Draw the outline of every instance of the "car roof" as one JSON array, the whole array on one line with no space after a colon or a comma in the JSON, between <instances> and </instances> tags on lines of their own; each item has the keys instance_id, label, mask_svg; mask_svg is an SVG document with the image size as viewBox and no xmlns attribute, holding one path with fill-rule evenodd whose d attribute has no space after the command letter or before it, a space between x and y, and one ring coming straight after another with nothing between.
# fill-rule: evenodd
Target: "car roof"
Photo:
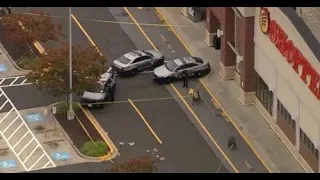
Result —
<instances>
[{"instance_id":1,"label":"car roof","mask_svg":"<svg viewBox=\"0 0 320 180\"><path fill-rule=\"evenodd\" d=\"M134 51L129 52L125 54L124 53L124 57L125 57L131 60L134 60L139 57L146 55L143 51L138 50L134 50Z\"/></svg>"},{"instance_id":2,"label":"car roof","mask_svg":"<svg viewBox=\"0 0 320 180\"><path fill-rule=\"evenodd\" d=\"M193 58L195 57L189 56L191 57L186 57L175 59L174 62L179 66L185 64L193 63L197 63L197 61Z\"/></svg>"}]
</instances>

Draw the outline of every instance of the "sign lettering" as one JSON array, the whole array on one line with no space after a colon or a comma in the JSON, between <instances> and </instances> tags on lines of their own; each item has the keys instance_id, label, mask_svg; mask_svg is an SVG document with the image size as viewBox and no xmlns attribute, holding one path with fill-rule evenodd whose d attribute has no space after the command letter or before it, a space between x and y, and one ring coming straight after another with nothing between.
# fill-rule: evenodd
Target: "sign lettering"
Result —
<instances>
[{"instance_id":1,"label":"sign lettering","mask_svg":"<svg viewBox=\"0 0 320 180\"><path fill-rule=\"evenodd\" d=\"M261 8L260 13L260 27L263 33L268 35L270 41L274 44L281 54L282 54L298 75L301 74L300 77L304 83L308 85L308 76L309 78L309 88L312 93L320 100L320 76L318 73L311 65L301 52L294 44L291 40L288 39L288 35L286 33L275 20L270 20L270 14L267 8ZM301 72L300 74L299 69Z\"/></svg>"}]
</instances>

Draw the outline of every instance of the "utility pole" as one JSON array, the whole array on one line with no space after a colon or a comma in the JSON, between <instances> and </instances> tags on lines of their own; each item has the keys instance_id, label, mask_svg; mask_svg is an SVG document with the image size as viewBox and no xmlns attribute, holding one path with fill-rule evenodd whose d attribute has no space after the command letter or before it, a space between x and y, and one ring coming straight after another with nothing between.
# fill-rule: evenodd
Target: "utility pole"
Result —
<instances>
[{"instance_id":1,"label":"utility pole","mask_svg":"<svg viewBox=\"0 0 320 180\"><path fill-rule=\"evenodd\" d=\"M73 104L72 95L72 62L72 10L70 6L69 9L69 92L69 109L67 113L67 119L69 120L73 120L74 118Z\"/></svg>"}]
</instances>

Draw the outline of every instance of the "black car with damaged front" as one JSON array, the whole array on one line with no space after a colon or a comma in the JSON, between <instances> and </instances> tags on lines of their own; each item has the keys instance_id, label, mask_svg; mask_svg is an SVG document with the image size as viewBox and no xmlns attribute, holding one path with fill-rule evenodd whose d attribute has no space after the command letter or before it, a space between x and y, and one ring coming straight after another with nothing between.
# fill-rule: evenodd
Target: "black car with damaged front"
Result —
<instances>
[{"instance_id":1,"label":"black car with damaged front","mask_svg":"<svg viewBox=\"0 0 320 180\"><path fill-rule=\"evenodd\" d=\"M111 69L109 69L107 73L102 74L99 81L95 87L87 90L88 91L85 91L81 97L81 105L89 107L97 106L98 107L104 107L105 102L109 102L114 101L114 95L116 87L115 76L115 75Z\"/></svg>"}]
</instances>

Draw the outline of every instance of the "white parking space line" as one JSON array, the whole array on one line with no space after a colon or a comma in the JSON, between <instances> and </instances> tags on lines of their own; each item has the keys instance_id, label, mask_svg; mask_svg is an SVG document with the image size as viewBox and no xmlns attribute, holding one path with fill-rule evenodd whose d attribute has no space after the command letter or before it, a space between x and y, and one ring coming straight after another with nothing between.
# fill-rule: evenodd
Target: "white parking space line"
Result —
<instances>
[{"instance_id":1,"label":"white parking space line","mask_svg":"<svg viewBox=\"0 0 320 180\"><path fill-rule=\"evenodd\" d=\"M29 85L33 83L26 83L27 81L26 76L18 76L14 77L10 77L0 78L0 87L9 87L14 86ZM8 84L6 83L5 85L4 82L6 81L12 81ZM17 83L18 80L22 80L23 78L23 81L19 83Z\"/></svg>"},{"instance_id":2,"label":"white parking space line","mask_svg":"<svg viewBox=\"0 0 320 180\"><path fill-rule=\"evenodd\" d=\"M7 113L6 114L2 119L1 118L0 125L7 117L7 116L11 115L10 114L14 109L13 108ZM2 109L1 107L0 111ZM8 100L8 102L9 102L9 101Z\"/></svg>"},{"instance_id":3,"label":"white parking space line","mask_svg":"<svg viewBox=\"0 0 320 180\"><path fill-rule=\"evenodd\" d=\"M8 137L8 141L12 138L17 131L24 125L26 124L22 123L21 123L15 131ZM3 133L4 133L4 132L3 131Z\"/></svg>"},{"instance_id":4,"label":"white parking space line","mask_svg":"<svg viewBox=\"0 0 320 180\"><path fill-rule=\"evenodd\" d=\"M19 78L15 78L10 84L10 86L14 84Z\"/></svg>"},{"instance_id":5,"label":"white parking space line","mask_svg":"<svg viewBox=\"0 0 320 180\"><path fill-rule=\"evenodd\" d=\"M1 119L0 124L1 128L0 129L0 134L6 142L11 150L17 158L23 167L27 171L31 171L36 165L41 166L45 163L45 167L36 169L41 169L49 167L57 167L53 161L38 140L32 132L17 109L2 89L0 84L0 94L6 98L6 101L1 105L0 110L7 104L9 103L12 107L9 112L2 113L3 118ZM15 81L10 83L13 85L18 81L17 79L22 77L15 77L17 78L12 80ZM40 163L38 162L46 156L45 162ZM27 162L32 164L28 169L26 165ZM24 139L28 143L24 145L21 145ZM21 120L21 124L16 122L19 118ZM11 116L14 110L17 115ZM19 145L19 153L15 150ZM35 158L40 155L41 154L40 158ZM2 132L1 129L5 129ZM32 151L29 153L27 152ZM6 136L5 134L6 131Z\"/></svg>"},{"instance_id":6,"label":"white parking space line","mask_svg":"<svg viewBox=\"0 0 320 180\"><path fill-rule=\"evenodd\" d=\"M11 126L19 117L18 115L4 130L3 131L4 134Z\"/></svg>"},{"instance_id":7,"label":"white parking space line","mask_svg":"<svg viewBox=\"0 0 320 180\"><path fill-rule=\"evenodd\" d=\"M30 151L30 153L27 157L23 162L24 163L26 163L28 160L38 148L39 146L38 144L32 151L31 153Z\"/></svg>"},{"instance_id":8,"label":"white parking space line","mask_svg":"<svg viewBox=\"0 0 320 180\"><path fill-rule=\"evenodd\" d=\"M7 102L8 104L8 100L6 100L0 108L0 111L6 104ZM0 97L1 97L1 96L0 95Z\"/></svg>"},{"instance_id":9,"label":"white parking space line","mask_svg":"<svg viewBox=\"0 0 320 180\"><path fill-rule=\"evenodd\" d=\"M39 159L29 168L29 170L33 168L46 154L47 153L43 153Z\"/></svg>"},{"instance_id":10,"label":"white parking space line","mask_svg":"<svg viewBox=\"0 0 320 180\"><path fill-rule=\"evenodd\" d=\"M35 139L32 139L19 151L18 155L20 155L34 140Z\"/></svg>"},{"instance_id":11,"label":"white parking space line","mask_svg":"<svg viewBox=\"0 0 320 180\"><path fill-rule=\"evenodd\" d=\"M51 163L49 162L42 167L43 168L47 168L47 166ZM52 166L51 165L51 167L52 167Z\"/></svg>"},{"instance_id":12,"label":"white parking space line","mask_svg":"<svg viewBox=\"0 0 320 180\"><path fill-rule=\"evenodd\" d=\"M24 134L21 139L18 140L13 147L14 149L26 136L30 133L28 132Z\"/></svg>"}]
</instances>

